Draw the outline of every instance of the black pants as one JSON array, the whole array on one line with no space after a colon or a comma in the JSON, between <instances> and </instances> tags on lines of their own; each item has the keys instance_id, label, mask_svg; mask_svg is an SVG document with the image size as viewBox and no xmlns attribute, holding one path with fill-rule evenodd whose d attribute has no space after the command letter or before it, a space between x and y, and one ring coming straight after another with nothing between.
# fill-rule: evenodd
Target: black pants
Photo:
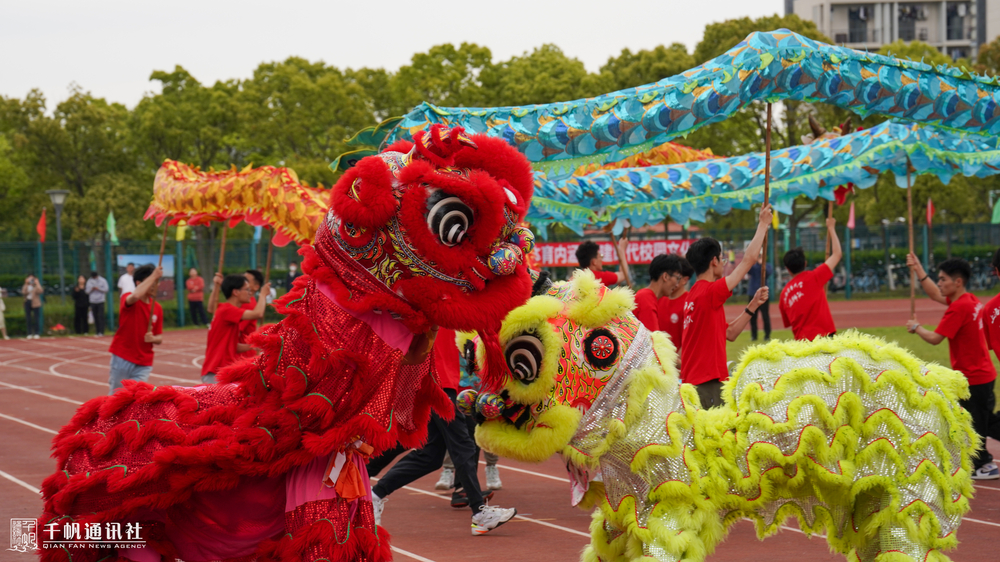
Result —
<instances>
[{"instance_id":1,"label":"black pants","mask_svg":"<svg viewBox=\"0 0 1000 562\"><path fill-rule=\"evenodd\" d=\"M764 335L764 339L770 339L771 331L771 321L769 313L769 301L765 301L755 312L750 318L751 338L753 340L757 340L758 334L758 316L762 316ZM752 302L754 295L750 295L749 301Z\"/></svg>"},{"instance_id":2,"label":"black pants","mask_svg":"<svg viewBox=\"0 0 1000 562\"><path fill-rule=\"evenodd\" d=\"M79 335L82 334L87 334L89 330L88 321L88 306L75 306L74 311L74 332Z\"/></svg>"},{"instance_id":3,"label":"black pants","mask_svg":"<svg viewBox=\"0 0 1000 562\"><path fill-rule=\"evenodd\" d=\"M208 322L205 311L203 301L189 301L190 314L192 323L196 325L206 325Z\"/></svg>"},{"instance_id":4,"label":"black pants","mask_svg":"<svg viewBox=\"0 0 1000 562\"><path fill-rule=\"evenodd\" d=\"M994 381L988 383L976 385L970 385L970 398L966 400L961 400L959 404L971 414L974 428L983 441L982 448L973 459L973 467L977 469L988 463L993 461L993 456L986 450L986 442L987 436L1000 441L1000 417L994 412L995 406Z\"/></svg>"},{"instance_id":5,"label":"black pants","mask_svg":"<svg viewBox=\"0 0 1000 562\"><path fill-rule=\"evenodd\" d=\"M28 335L39 335L39 312L40 308L32 308L30 300L26 300L24 304L25 315L27 331Z\"/></svg>"},{"instance_id":6,"label":"black pants","mask_svg":"<svg viewBox=\"0 0 1000 562\"><path fill-rule=\"evenodd\" d=\"M702 406L705 409L722 406L722 383L719 379L714 379L695 386Z\"/></svg>"},{"instance_id":7,"label":"black pants","mask_svg":"<svg viewBox=\"0 0 1000 562\"><path fill-rule=\"evenodd\" d=\"M95 322L96 335L103 335L105 328L105 315L104 311L105 303L91 303L90 308L93 314Z\"/></svg>"},{"instance_id":8,"label":"black pants","mask_svg":"<svg viewBox=\"0 0 1000 562\"><path fill-rule=\"evenodd\" d=\"M424 447L411 452L401 459L373 488L373 493L382 498L424 476L441 468L445 452L449 453L456 468L456 482L461 484L466 492L471 510L476 514L484 503L477 472L478 466L478 451L473 438L469 433L465 416L456 409L455 417L450 423L432 413L428 426L428 438ZM386 453L368 463L369 475L375 475L403 450L398 446L394 454L385 461ZM454 391L446 391L454 402L455 395Z\"/></svg>"}]
</instances>

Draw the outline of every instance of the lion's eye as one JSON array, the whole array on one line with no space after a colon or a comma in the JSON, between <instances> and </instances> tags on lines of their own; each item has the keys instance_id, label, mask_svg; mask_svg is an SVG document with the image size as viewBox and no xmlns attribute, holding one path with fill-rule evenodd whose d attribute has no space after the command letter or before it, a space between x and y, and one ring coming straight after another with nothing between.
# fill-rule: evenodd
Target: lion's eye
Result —
<instances>
[{"instance_id":1,"label":"lion's eye","mask_svg":"<svg viewBox=\"0 0 1000 562\"><path fill-rule=\"evenodd\" d=\"M536 379L540 371L543 354L543 346L541 341L532 334L523 334L509 341L505 349L505 356L507 364L514 378L525 384L530 384Z\"/></svg>"},{"instance_id":2,"label":"lion's eye","mask_svg":"<svg viewBox=\"0 0 1000 562\"><path fill-rule=\"evenodd\" d=\"M429 196L427 202L428 209L427 220L428 228L437 235L440 241L447 246L455 246L462 242L473 222L473 212L460 198L438 191Z\"/></svg>"}]
</instances>

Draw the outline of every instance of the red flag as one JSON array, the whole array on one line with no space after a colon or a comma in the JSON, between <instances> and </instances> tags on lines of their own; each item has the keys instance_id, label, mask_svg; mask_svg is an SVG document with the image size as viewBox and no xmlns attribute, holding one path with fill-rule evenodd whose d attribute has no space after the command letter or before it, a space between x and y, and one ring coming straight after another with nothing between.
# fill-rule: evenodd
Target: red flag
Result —
<instances>
[{"instance_id":1,"label":"red flag","mask_svg":"<svg viewBox=\"0 0 1000 562\"><path fill-rule=\"evenodd\" d=\"M855 227L855 208L853 200L851 203L847 225L848 228L853 230Z\"/></svg>"},{"instance_id":2,"label":"red flag","mask_svg":"<svg viewBox=\"0 0 1000 562\"><path fill-rule=\"evenodd\" d=\"M854 193L854 187L853 183L848 183L840 186L835 189L834 194L837 205L843 205L846 201L848 195Z\"/></svg>"},{"instance_id":3,"label":"red flag","mask_svg":"<svg viewBox=\"0 0 1000 562\"><path fill-rule=\"evenodd\" d=\"M933 205L931 198L928 198L927 208L926 213L926 220L928 227L932 226L932 219L936 211Z\"/></svg>"},{"instance_id":4,"label":"red flag","mask_svg":"<svg viewBox=\"0 0 1000 562\"><path fill-rule=\"evenodd\" d=\"M36 230L40 238L40 242L44 243L46 235L46 209L43 207L42 213L39 221L36 227Z\"/></svg>"}]
</instances>

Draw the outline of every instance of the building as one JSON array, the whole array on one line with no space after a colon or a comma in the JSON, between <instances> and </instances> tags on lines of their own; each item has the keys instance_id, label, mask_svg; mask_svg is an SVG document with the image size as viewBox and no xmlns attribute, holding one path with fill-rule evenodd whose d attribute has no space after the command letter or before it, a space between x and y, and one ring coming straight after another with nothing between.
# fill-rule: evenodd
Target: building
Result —
<instances>
[{"instance_id":1,"label":"building","mask_svg":"<svg viewBox=\"0 0 1000 562\"><path fill-rule=\"evenodd\" d=\"M857 49L876 51L885 44L901 39L905 41L917 40L931 44L954 59L976 57L980 45L989 42L1000 34L1000 0L932 1L918 2L874 2L866 3L848 0L785 0L785 12L815 23L821 32L838 44Z\"/></svg>"}]
</instances>

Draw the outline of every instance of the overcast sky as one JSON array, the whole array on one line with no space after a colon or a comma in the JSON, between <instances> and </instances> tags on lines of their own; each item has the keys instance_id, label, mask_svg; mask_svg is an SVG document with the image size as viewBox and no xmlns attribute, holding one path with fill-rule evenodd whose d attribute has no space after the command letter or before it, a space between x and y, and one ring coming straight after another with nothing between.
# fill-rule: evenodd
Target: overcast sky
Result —
<instances>
[{"instance_id":1,"label":"overcast sky","mask_svg":"<svg viewBox=\"0 0 1000 562\"><path fill-rule=\"evenodd\" d=\"M407 63L412 54L442 43L473 42L490 48L496 62L549 42L558 45L568 56L578 58L592 72L624 48L639 50L680 41L692 51L707 23L745 16L754 17L783 12L783 0L567 0L494 0L487 2L439 0L318 1L304 0L222 2L213 0L172 0L160 3L140 0L0 0L0 96L22 97L32 88L43 90L51 108L66 96L72 82L93 94L132 107L156 85L148 81L151 71L183 66L205 85L224 79L249 77L258 63L298 56L340 67L379 67L394 70Z\"/></svg>"}]
</instances>

